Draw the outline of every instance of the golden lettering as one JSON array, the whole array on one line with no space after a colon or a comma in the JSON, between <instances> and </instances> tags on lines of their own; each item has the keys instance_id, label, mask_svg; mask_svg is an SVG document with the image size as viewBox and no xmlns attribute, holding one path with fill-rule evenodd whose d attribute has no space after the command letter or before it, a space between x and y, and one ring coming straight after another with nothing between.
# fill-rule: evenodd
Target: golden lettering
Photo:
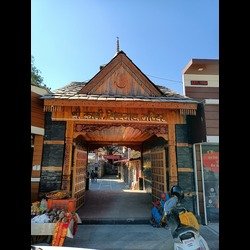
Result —
<instances>
[{"instance_id":1,"label":"golden lettering","mask_svg":"<svg viewBox=\"0 0 250 250\"><path fill-rule=\"evenodd\" d=\"M163 122L167 121L163 118L163 115L159 114L157 116L157 121Z\"/></svg>"},{"instance_id":2,"label":"golden lettering","mask_svg":"<svg viewBox=\"0 0 250 250\"><path fill-rule=\"evenodd\" d=\"M103 113L102 109L97 110L100 112L98 112L98 116L99 118L97 119L104 119L104 111Z\"/></svg>"},{"instance_id":3,"label":"golden lettering","mask_svg":"<svg viewBox=\"0 0 250 250\"><path fill-rule=\"evenodd\" d=\"M139 121L140 120L138 114L131 114L131 120L134 120Z\"/></svg>"},{"instance_id":4,"label":"golden lettering","mask_svg":"<svg viewBox=\"0 0 250 250\"><path fill-rule=\"evenodd\" d=\"M117 112L112 113L114 114L114 120L122 120L122 114Z\"/></svg>"},{"instance_id":5,"label":"golden lettering","mask_svg":"<svg viewBox=\"0 0 250 250\"><path fill-rule=\"evenodd\" d=\"M115 120L134 121L151 121L162 122L166 122L166 120L164 118L163 114L158 114L151 112L150 112L147 114L142 114L130 113L132 114L126 113L120 113L115 111L109 110L105 110L99 109L98 111L94 112L84 112L83 115L83 119L87 119L98 120L100 119L105 120Z\"/></svg>"},{"instance_id":6,"label":"golden lettering","mask_svg":"<svg viewBox=\"0 0 250 250\"><path fill-rule=\"evenodd\" d=\"M148 120L148 116L146 115L141 115L141 119L138 120L147 121Z\"/></svg>"},{"instance_id":7,"label":"golden lettering","mask_svg":"<svg viewBox=\"0 0 250 250\"><path fill-rule=\"evenodd\" d=\"M115 118L114 119L114 114L111 110L107 110L107 120L114 120Z\"/></svg>"},{"instance_id":8,"label":"golden lettering","mask_svg":"<svg viewBox=\"0 0 250 250\"><path fill-rule=\"evenodd\" d=\"M156 120L155 115L154 113L150 112L149 115L148 119L150 120L148 121L155 121Z\"/></svg>"},{"instance_id":9,"label":"golden lettering","mask_svg":"<svg viewBox=\"0 0 250 250\"><path fill-rule=\"evenodd\" d=\"M126 113L123 113L122 115L122 119L125 120L131 120L130 116Z\"/></svg>"}]
</instances>

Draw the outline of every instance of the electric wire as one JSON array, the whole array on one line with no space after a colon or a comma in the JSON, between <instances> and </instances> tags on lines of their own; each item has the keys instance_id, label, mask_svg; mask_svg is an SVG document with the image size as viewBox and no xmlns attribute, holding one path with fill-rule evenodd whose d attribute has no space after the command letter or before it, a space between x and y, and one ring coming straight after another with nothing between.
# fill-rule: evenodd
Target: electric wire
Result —
<instances>
[{"instance_id":1,"label":"electric wire","mask_svg":"<svg viewBox=\"0 0 250 250\"><path fill-rule=\"evenodd\" d=\"M169 81L174 82L181 84L182 84L182 81L178 81L174 80L161 77L154 76L146 74L145 75L147 76L160 79Z\"/></svg>"}]
</instances>

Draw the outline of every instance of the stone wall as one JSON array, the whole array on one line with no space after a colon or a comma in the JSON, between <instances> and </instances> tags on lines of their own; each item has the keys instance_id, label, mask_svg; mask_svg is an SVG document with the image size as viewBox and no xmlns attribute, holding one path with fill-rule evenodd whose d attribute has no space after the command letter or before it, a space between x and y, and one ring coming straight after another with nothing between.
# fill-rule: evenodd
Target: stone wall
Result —
<instances>
[{"instance_id":1,"label":"stone wall","mask_svg":"<svg viewBox=\"0 0 250 250\"><path fill-rule=\"evenodd\" d=\"M66 123L62 121L51 121L51 113L47 112L45 115L45 130L43 150L42 165L41 172L39 192L41 197L44 193L49 192L55 190L61 189L62 172L64 160L65 140L65 135Z\"/></svg>"},{"instance_id":2,"label":"stone wall","mask_svg":"<svg viewBox=\"0 0 250 250\"><path fill-rule=\"evenodd\" d=\"M192 144L190 144L191 141L189 125L186 124L176 125L176 151L178 178L178 184L184 191L185 197L181 204L187 208L187 209L196 213L197 209L196 206L195 183L194 173L193 154Z\"/></svg>"},{"instance_id":3,"label":"stone wall","mask_svg":"<svg viewBox=\"0 0 250 250\"><path fill-rule=\"evenodd\" d=\"M60 167L63 165L64 149L64 145L46 144L43 147L43 153L42 166L55 166Z\"/></svg>"},{"instance_id":4,"label":"stone wall","mask_svg":"<svg viewBox=\"0 0 250 250\"><path fill-rule=\"evenodd\" d=\"M62 172L60 171L42 171L40 183L40 192L48 192L54 190L59 190L61 186L61 182Z\"/></svg>"}]
</instances>

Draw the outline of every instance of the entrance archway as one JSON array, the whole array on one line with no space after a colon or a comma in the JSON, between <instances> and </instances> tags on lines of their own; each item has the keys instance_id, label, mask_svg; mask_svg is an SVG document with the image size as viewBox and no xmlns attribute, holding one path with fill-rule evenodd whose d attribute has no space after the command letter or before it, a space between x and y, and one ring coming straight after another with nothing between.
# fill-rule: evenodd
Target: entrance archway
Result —
<instances>
[{"instance_id":1,"label":"entrance archway","mask_svg":"<svg viewBox=\"0 0 250 250\"><path fill-rule=\"evenodd\" d=\"M179 135L176 131L177 126L186 124L186 116L196 115L197 102L189 98L179 95L164 87L158 86L151 82L127 56L124 52L121 51L88 82L74 82L48 95L43 96L44 100L44 109L48 117L46 121L45 134L52 134L45 142L50 151L51 156L45 153L44 157L58 156L56 161L48 160L47 166L43 165L41 183L42 191L57 187L67 190L73 190L77 185L77 178L81 180L84 176L72 173L72 166L79 167L76 162L80 161L84 162L84 153L102 146L115 144L135 149L141 152L142 169L147 167L152 169L148 182L151 180L152 194L158 198L161 191L168 191L168 187L178 183L178 171L189 172L193 166L183 166L189 170L178 168L177 147L188 147L188 141L176 142ZM56 185L47 185L46 171L54 172L57 179ZM82 147L77 146L75 141L81 138ZM149 187L147 179L144 175L145 188ZM78 208L83 201L79 198ZM75 155L79 152L79 158Z\"/></svg>"}]
</instances>

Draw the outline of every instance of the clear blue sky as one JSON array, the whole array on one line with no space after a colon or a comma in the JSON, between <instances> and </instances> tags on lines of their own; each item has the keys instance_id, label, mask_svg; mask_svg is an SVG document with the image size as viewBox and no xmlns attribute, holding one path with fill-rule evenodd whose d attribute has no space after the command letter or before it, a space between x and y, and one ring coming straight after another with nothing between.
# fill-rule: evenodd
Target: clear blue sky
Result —
<instances>
[{"instance_id":1,"label":"clear blue sky","mask_svg":"<svg viewBox=\"0 0 250 250\"><path fill-rule=\"evenodd\" d=\"M99 66L109 62L114 56L116 52L116 37L120 37L120 47L137 66L145 74L156 84L164 86L182 94L182 70L192 58L219 59L219 0L31 0L31 53L35 59L34 64L41 72L45 84L53 90L63 87L73 81L85 81L91 79L99 70Z\"/></svg>"}]
</instances>

